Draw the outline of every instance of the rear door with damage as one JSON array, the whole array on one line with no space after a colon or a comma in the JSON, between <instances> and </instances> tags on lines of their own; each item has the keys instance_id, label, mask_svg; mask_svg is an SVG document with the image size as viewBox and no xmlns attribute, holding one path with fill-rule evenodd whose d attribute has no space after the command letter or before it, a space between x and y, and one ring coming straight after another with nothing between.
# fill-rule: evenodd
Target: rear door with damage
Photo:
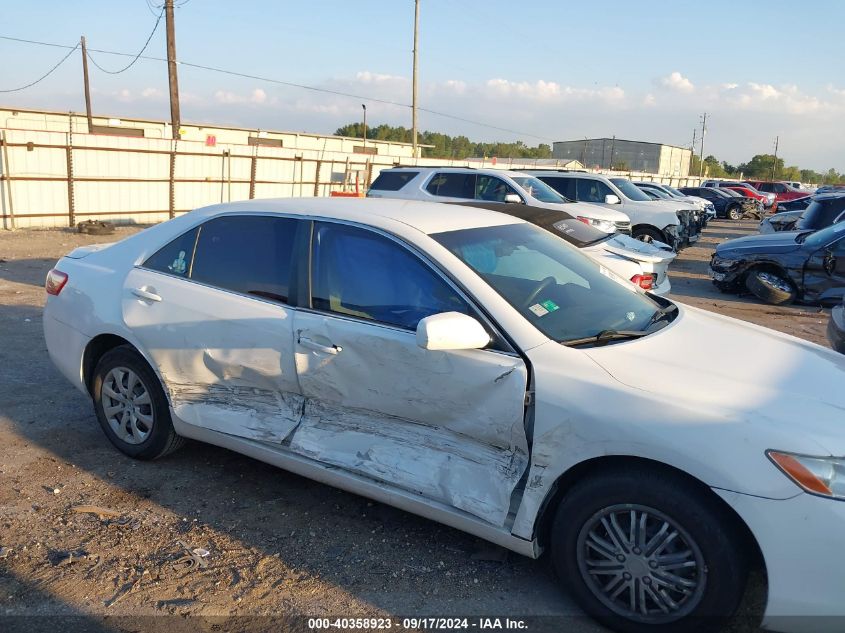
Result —
<instances>
[{"instance_id":1,"label":"rear door with damage","mask_svg":"<svg viewBox=\"0 0 845 633\"><path fill-rule=\"evenodd\" d=\"M309 307L302 306L294 315L296 367L305 401L303 420L288 440L291 451L464 511L497 526L505 526L514 490L527 468L528 449L524 425L524 404L529 373L523 360L504 342L458 290L414 250L394 238L366 228L331 222L315 222L312 242ZM452 311L464 312L479 319L492 335L491 345L481 350L431 351L417 346L415 329L419 321L428 315Z\"/></svg>"},{"instance_id":2,"label":"rear door with damage","mask_svg":"<svg viewBox=\"0 0 845 633\"><path fill-rule=\"evenodd\" d=\"M808 259L804 269L804 293L806 299L821 302L827 305L832 305L840 302L845 293L845 236L813 252Z\"/></svg>"},{"instance_id":3,"label":"rear door with damage","mask_svg":"<svg viewBox=\"0 0 845 633\"><path fill-rule=\"evenodd\" d=\"M122 304L124 320L158 368L177 417L187 423L246 438L280 443L299 422L303 399L299 391L294 359L290 280L296 234L301 223L298 219L256 215L227 215L212 219L175 239L129 273L125 281Z\"/></svg>"}]
</instances>

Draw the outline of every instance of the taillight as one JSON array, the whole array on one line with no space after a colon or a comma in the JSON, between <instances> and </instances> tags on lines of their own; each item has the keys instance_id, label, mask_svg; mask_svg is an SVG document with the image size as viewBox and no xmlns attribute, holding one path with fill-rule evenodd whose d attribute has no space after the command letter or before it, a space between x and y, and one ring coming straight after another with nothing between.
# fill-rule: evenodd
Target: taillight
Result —
<instances>
[{"instance_id":1,"label":"taillight","mask_svg":"<svg viewBox=\"0 0 845 633\"><path fill-rule=\"evenodd\" d=\"M654 276L650 274L640 275L642 274L637 274L632 277L630 281L641 288L645 290L652 290L654 281Z\"/></svg>"},{"instance_id":2,"label":"taillight","mask_svg":"<svg viewBox=\"0 0 845 633\"><path fill-rule=\"evenodd\" d=\"M46 278L45 285L45 289L48 294L58 296L68 281L68 275L60 270L52 269L49 272Z\"/></svg>"},{"instance_id":3,"label":"taillight","mask_svg":"<svg viewBox=\"0 0 845 633\"><path fill-rule=\"evenodd\" d=\"M581 216L577 216L577 219L582 222L588 225L590 225L591 224L588 218Z\"/></svg>"}]
</instances>

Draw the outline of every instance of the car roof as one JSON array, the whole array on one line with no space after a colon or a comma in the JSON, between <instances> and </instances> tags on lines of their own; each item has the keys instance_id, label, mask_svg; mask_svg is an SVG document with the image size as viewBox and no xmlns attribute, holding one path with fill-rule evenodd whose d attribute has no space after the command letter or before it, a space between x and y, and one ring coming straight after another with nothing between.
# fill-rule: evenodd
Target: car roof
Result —
<instances>
[{"instance_id":1,"label":"car roof","mask_svg":"<svg viewBox=\"0 0 845 633\"><path fill-rule=\"evenodd\" d=\"M214 205L195 210L189 215L213 216L230 213L273 213L337 219L360 223L390 231L392 222L398 222L427 234L470 228L518 224L524 221L499 212L459 205L446 205L441 203L387 198L337 198L314 197L308 198L260 199Z\"/></svg>"},{"instance_id":2,"label":"car roof","mask_svg":"<svg viewBox=\"0 0 845 633\"><path fill-rule=\"evenodd\" d=\"M418 167L404 166L397 166L382 170L382 172L395 171L429 172L434 171L448 173L468 173L466 172L499 175L505 175L511 177L524 177L531 174L518 170L509 170L493 168L480 168L464 166L441 167L431 166L422 166Z\"/></svg>"}]
</instances>

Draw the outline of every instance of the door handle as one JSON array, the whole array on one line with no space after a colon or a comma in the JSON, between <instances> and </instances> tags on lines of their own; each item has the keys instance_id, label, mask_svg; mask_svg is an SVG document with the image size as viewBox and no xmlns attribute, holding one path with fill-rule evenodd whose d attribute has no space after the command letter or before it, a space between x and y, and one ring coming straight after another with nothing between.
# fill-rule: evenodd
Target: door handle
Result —
<instances>
[{"instance_id":1,"label":"door handle","mask_svg":"<svg viewBox=\"0 0 845 633\"><path fill-rule=\"evenodd\" d=\"M163 298L159 295L149 291L142 288L133 288L132 293L139 298L145 300L153 302L160 302Z\"/></svg>"},{"instance_id":2,"label":"door handle","mask_svg":"<svg viewBox=\"0 0 845 633\"><path fill-rule=\"evenodd\" d=\"M297 342L302 346L314 350L329 354L335 355L342 351L342 347L337 345L323 345L309 338L300 335Z\"/></svg>"}]
</instances>

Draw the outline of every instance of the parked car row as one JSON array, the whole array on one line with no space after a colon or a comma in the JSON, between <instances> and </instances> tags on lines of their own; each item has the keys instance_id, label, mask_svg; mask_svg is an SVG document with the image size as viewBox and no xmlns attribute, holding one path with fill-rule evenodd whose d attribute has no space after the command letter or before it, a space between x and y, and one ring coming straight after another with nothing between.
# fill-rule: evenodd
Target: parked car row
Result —
<instances>
[{"instance_id":1,"label":"parked car row","mask_svg":"<svg viewBox=\"0 0 845 633\"><path fill-rule=\"evenodd\" d=\"M425 192L446 205L413 200L323 199L254 200L207 207L147 229L115 244L77 249L61 259L47 277L43 329L50 356L63 375L92 402L102 431L115 448L136 459L154 459L175 451L187 438L214 444L439 522L535 559L547 550L561 583L584 610L614 630L702 630L719 626L734 614L745 591L749 567L760 564L767 583L765 625L795 631L806 618L845 616L841 531L845 518L845 447L841 430L845 396L845 359L833 351L754 325L670 301L612 274L603 263L617 249L627 256L628 236L603 232L580 218L607 220L599 211L628 206L660 223L676 213L677 203L642 201L634 184L554 174L561 187L594 187L620 202L538 204L547 186L531 176L441 169L389 169L377 192ZM815 255L843 242L841 223L807 235L790 248ZM820 278L830 262L820 258L813 273Z\"/></svg>"}]
</instances>

